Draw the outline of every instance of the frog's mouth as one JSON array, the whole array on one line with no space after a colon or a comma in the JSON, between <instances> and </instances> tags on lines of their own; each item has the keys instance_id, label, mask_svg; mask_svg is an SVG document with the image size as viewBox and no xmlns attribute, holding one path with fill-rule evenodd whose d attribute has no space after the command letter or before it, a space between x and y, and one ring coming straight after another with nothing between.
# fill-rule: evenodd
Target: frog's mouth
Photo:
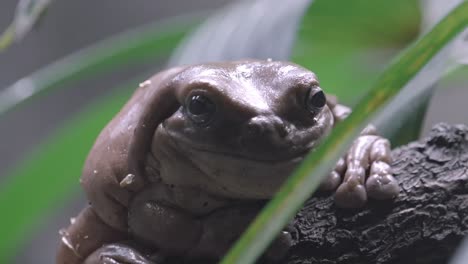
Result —
<instances>
[{"instance_id":1,"label":"frog's mouth","mask_svg":"<svg viewBox=\"0 0 468 264\"><path fill-rule=\"evenodd\" d=\"M205 184L203 188L208 190L212 193L226 197L241 199L268 199L272 197L284 181L301 162L314 146L311 144L301 149L297 149L277 158L264 157L255 155L244 155L246 154L230 151L221 151L195 145L191 141L176 137L166 129L160 129L159 133L170 146L192 164L192 168L195 168L202 173L210 184Z\"/></svg>"},{"instance_id":2,"label":"frog's mouth","mask_svg":"<svg viewBox=\"0 0 468 264\"><path fill-rule=\"evenodd\" d=\"M194 155L205 153L208 153L212 155L217 155L217 156L239 160L245 160L254 162L265 163L276 163L291 162L295 162L302 161L307 154L311 151L312 147L303 150L299 150L293 153L286 156L279 154L277 158L269 157L264 157L252 155L248 155L244 153L230 152L226 152L196 147L198 146L187 146L191 148Z\"/></svg>"},{"instance_id":3,"label":"frog's mouth","mask_svg":"<svg viewBox=\"0 0 468 264\"><path fill-rule=\"evenodd\" d=\"M234 198L263 199L271 198L284 181L303 160L307 153L302 153L295 156L280 160L258 159L236 154L215 151L194 149L188 157L195 166L214 182L223 189L224 195Z\"/></svg>"},{"instance_id":4,"label":"frog's mouth","mask_svg":"<svg viewBox=\"0 0 468 264\"><path fill-rule=\"evenodd\" d=\"M183 136L171 132L163 126L161 128L161 132L165 134L166 138L170 140L172 145L179 149L184 151L188 155L195 156L209 154L213 156L219 156L228 159L248 161L269 164L273 163L296 162L303 160L308 153L316 147L318 141L313 141L305 145L289 144L288 148L284 148L273 149L267 153L267 155L246 149L240 148L231 148L223 147L215 148L208 145L198 144Z\"/></svg>"}]
</instances>

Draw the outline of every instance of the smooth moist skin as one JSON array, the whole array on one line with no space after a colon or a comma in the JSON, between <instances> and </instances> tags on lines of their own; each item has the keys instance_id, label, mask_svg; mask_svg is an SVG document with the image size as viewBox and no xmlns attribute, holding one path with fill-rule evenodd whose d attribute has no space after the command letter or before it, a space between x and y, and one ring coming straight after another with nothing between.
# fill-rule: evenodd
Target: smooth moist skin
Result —
<instances>
[{"instance_id":1,"label":"smooth moist skin","mask_svg":"<svg viewBox=\"0 0 468 264\"><path fill-rule=\"evenodd\" d=\"M303 159L330 131L336 123L345 118L350 112L349 108L338 104L335 98L324 94L314 73L290 62L254 60L245 60L178 67L164 71L143 82L120 112L101 133L87 159L81 181L90 203L72 222L68 228L61 231L62 239L56 263L156 263L164 256L219 259L239 236L267 200L271 198L291 172ZM375 134L372 126L366 128L322 185L323 190L335 191L336 206L347 208L361 208L369 197L376 199L392 199L398 194L399 188L390 171L390 146L388 141ZM265 254L266 258L278 260L285 255L291 244L291 234L285 229Z\"/></svg>"}]
</instances>

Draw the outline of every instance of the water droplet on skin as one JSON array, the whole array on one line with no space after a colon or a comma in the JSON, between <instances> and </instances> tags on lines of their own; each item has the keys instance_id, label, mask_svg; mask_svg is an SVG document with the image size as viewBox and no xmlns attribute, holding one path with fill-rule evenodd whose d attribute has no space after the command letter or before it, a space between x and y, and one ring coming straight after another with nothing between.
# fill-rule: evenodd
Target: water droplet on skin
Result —
<instances>
[{"instance_id":1,"label":"water droplet on skin","mask_svg":"<svg viewBox=\"0 0 468 264\"><path fill-rule=\"evenodd\" d=\"M147 80L139 84L140 89L141 88L146 87L151 85L151 80Z\"/></svg>"},{"instance_id":2,"label":"water droplet on skin","mask_svg":"<svg viewBox=\"0 0 468 264\"><path fill-rule=\"evenodd\" d=\"M133 174L129 174L120 182L120 186L122 187L126 187L132 184L133 183L135 179L135 175Z\"/></svg>"},{"instance_id":3,"label":"water droplet on skin","mask_svg":"<svg viewBox=\"0 0 468 264\"><path fill-rule=\"evenodd\" d=\"M74 224L76 220L77 219L73 217L71 218L70 219L70 223L73 224Z\"/></svg>"},{"instance_id":4,"label":"water droplet on skin","mask_svg":"<svg viewBox=\"0 0 468 264\"><path fill-rule=\"evenodd\" d=\"M78 256L79 256L77 249L72 244L72 243L69 238L69 234L65 229L61 229L60 231L59 229L59 234L61 235L61 239L62 243L70 249ZM76 246L79 247L79 245Z\"/></svg>"},{"instance_id":5,"label":"water droplet on skin","mask_svg":"<svg viewBox=\"0 0 468 264\"><path fill-rule=\"evenodd\" d=\"M63 236L62 239L61 238L63 244L64 244L70 249L74 252L76 252L71 243L66 236Z\"/></svg>"},{"instance_id":6,"label":"water droplet on skin","mask_svg":"<svg viewBox=\"0 0 468 264\"><path fill-rule=\"evenodd\" d=\"M68 232L64 229L60 229L59 232L60 235L63 236L68 236Z\"/></svg>"},{"instance_id":7,"label":"water droplet on skin","mask_svg":"<svg viewBox=\"0 0 468 264\"><path fill-rule=\"evenodd\" d=\"M93 173L96 174L98 173L98 170L94 170Z\"/></svg>"},{"instance_id":8,"label":"water droplet on skin","mask_svg":"<svg viewBox=\"0 0 468 264\"><path fill-rule=\"evenodd\" d=\"M267 61L268 62L272 62L273 61L272 58L268 58Z\"/></svg>"}]
</instances>

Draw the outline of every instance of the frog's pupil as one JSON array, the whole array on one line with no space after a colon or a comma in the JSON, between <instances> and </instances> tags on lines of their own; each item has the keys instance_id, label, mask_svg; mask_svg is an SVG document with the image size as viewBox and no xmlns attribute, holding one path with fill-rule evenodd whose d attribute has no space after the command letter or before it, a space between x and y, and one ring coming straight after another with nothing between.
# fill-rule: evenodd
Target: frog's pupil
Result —
<instances>
[{"instance_id":1,"label":"frog's pupil","mask_svg":"<svg viewBox=\"0 0 468 264\"><path fill-rule=\"evenodd\" d=\"M191 114L196 115L200 115L212 113L215 109L215 105L206 97L201 95L196 95L191 98L189 105L189 110Z\"/></svg>"},{"instance_id":2,"label":"frog's pupil","mask_svg":"<svg viewBox=\"0 0 468 264\"><path fill-rule=\"evenodd\" d=\"M310 106L317 108L319 108L323 107L326 103L326 99L324 94L323 91L319 91L315 93L309 98L309 102Z\"/></svg>"}]
</instances>

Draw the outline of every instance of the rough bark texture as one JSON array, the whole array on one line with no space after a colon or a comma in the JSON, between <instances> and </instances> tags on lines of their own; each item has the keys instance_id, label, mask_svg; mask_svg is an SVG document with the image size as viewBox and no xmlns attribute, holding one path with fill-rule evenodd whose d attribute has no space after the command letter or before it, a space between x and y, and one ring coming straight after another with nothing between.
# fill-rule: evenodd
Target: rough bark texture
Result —
<instances>
[{"instance_id":1,"label":"rough bark texture","mask_svg":"<svg viewBox=\"0 0 468 264\"><path fill-rule=\"evenodd\" d=\"M344 263L348 264L367 263L417 263L434 264L447 263L462 238L468 234L468 175L467 171L468 161L468 127L460 125L454 126L440 124L435 126L428 137L421 141L393 150L394 163L392 167L402 189L401 193L394 202L381 202L371 201L364 209L351 211L336 208L331 197L314 197L308 200L295 219L294 224L296 230L294 234L295 242L286 263L296 264L301 263Z\"/></svg>"}]
</instances>

